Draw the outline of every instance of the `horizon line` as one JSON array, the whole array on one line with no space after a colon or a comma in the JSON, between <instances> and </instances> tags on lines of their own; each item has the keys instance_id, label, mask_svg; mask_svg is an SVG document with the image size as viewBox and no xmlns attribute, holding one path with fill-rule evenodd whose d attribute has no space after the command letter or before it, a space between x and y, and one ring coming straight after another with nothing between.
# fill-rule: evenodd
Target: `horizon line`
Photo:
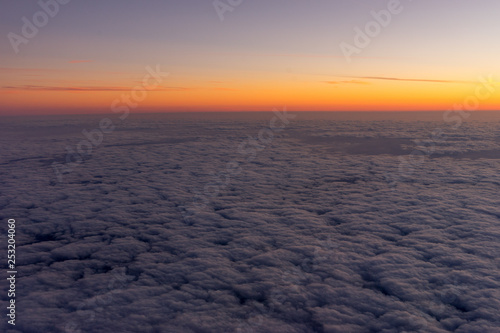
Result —
<instances>
[{"instance_id":1,"label":"horizon line","mask_svg":"<svg viewBox=\"0 0 500 333\"><path fill-rule=\"evenodd\" d=\"M374 110L370 111L366 110L312 110L308 111L300 110L296 111L288 110L286 111L290 113L435 113L446 112L450 110L434 110ZM152 111L144 112L131 112L128 116L139 115L168 114L209 114L222 113L226 114L235 113L270 113L274 112L273 110L265 111L215 111L209 110L211 111L160 111L156 112ZM111 115L116 116L116 113L104 112L96 112L94 113L57 113L35 114L4 114L0 113L0 117L15 117L38 116L84 116ZM470 113L485 112L500 112L500 110L478 110L474 111L469 111Z\"/></svg>"}]
</instances>

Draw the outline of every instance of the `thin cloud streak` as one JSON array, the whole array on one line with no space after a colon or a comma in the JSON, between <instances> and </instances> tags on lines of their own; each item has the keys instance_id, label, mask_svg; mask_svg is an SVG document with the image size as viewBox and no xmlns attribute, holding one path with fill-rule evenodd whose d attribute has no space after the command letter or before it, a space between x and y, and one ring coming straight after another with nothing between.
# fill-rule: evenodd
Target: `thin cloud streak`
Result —
<instances>
[{"instance_id":1,"label":"thin cloud streak","mask_svg":"<svg viewBox=\"0 0 500 333\"><path fill-rule=\"evenodd\" d=\"M86 92L123 91L130 91L132 87L66 87L46 86L42 86L27 85L23 86L5 86L1 89L12 90L17 90L40 91L55 91L82 92ZM148 90L161 91L186 91L193 90L192 88L180 87L159 87L155 88L148 88Z\"/></svg>"},{"instance_id":2,"label":"thin cloud streak","mask_svg":"<svg viewBox=\"0 0 500 333\"><path fill-rule=\"evenodd\" d=\"M447 83L466 84L475 84L478 82L472 81L450 80L445 80L423 79L404 78L386 77L374 77L369 76L365 77L355 77L361 79L375 80L396 81L416 82L435 83Z\"/></svg>"},{"instance_id":3,"label":"thin cloud streak","mask_svg":"<svg viewBox=\"0 0 500 333\"><path fill-rule=\"evenodd\" d=\"M368 85L371 83L363 81L357 80L344 80L342 81L322 81L328 84L334 85L351 84Z\"/></svg>"},{"instance_id":4,"label":"thin cloud streak","mask_svg":"<svg viewBox=\"0 0 500 333\"><path fill-rule=\"evenodd\" d=\"M36 91L79 92L97 92L120 91L129 91L133 88L129 87L102 87L98 86L94 87L72 87L50 86L25 85L21 86L5 86L0 89L11 91ZM217 87L204 89L202 88L178 87L149 87L146 89L151 91L174 92L190 91L199 90L224 91L238 91L238 89L229 88L223 87Z\"/></svg>"}]
</instances>

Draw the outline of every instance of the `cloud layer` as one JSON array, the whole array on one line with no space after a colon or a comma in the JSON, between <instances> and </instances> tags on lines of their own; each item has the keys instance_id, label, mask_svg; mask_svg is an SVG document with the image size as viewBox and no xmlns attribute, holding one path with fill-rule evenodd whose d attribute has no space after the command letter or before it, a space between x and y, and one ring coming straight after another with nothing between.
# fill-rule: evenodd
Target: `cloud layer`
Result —
<instances>
[{"instance_id":1,"label":"cloud layer","mask_svg":"<svg viewBox=\"0 0 500 333\"><path fill-rule=\"evenodd\" d=\"M95 128L99 117L53 117L43 121L13 118L0 124L0 217L17 219L18 319L14 332L245 332L494 332L500 325L500 240L498 187L500 183L497 158L469 158L473 151L494 151L500 148L493 130L498 123L466 123L458 131L449 130L449 140L438 147L435 155L393 187L389 186L385 175L398 173L398 155L410 152L415 140L424 138L440 123L380 121L376 122L295 119L247 164L237 145L258 133L270 120L223 120L201 122L159 116L130 117L59 184L49 165L64 158L65 147L82 140L81 130ZM193 204L193 198L232 160L241 161L242 172L227 181L227 186L185 224L182 211Z\"/></svg>"}]
</instances>

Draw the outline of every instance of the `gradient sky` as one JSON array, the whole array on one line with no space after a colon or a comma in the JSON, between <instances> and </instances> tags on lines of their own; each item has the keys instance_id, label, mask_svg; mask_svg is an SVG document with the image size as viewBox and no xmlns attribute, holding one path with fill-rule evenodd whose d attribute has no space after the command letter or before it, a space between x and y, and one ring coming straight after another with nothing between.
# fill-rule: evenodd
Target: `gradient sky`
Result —
<instances>
[{"instance_id":1,"label":"gradient sky","mask_svg":"<svg viewBox=\"0 0 500 333\"><path fill-rule=\"evenodd\" d=\"M188 111L267 111L284 106L293 111L324 110L445 110L473 95L480 77L493 76L496 91L479 105L479 110L500 110L500 39L500 2L496 0L401 0L402 10L349 64L338 46L343 42L354 44L355 26L363 28L372 18L370 12L386 9L389 1L369 0L245 0L220 20L211 0L127 0L89 1L75 0L60 6L59 12L15 53L8 38L10 32L21 35L22 17L33 20L33 15L42 9L35 1L1 0L0 24L0 114L105 113L109 113L112 102L138 85L146 74L146 66L158 67L171 74L136 107L135 112Z\"/></svg>"}]
</instances>

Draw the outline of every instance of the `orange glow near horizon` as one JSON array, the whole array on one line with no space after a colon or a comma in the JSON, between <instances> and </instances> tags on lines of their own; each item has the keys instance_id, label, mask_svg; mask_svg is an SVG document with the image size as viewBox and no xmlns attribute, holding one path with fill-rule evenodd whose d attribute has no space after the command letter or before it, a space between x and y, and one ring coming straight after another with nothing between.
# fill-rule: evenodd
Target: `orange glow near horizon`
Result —
<instances>
[{"instance_id":1,"label":"orange glow near horizon","mask_svg":"<svg viewBox=\"0 0 500 333\"><path fill-rule=\"evenodd\" d=\"M423 111L446 110L457 104L462 104L469 97L475 95L475 90L481 83L452 83L362 79L319 81L307 81L303 78L293 80L281 81L277 79L240 81L234 79L229 82L208 82L183 80L177 84L171 84L169 76L157 89L148 90L145 100L134 102L138 107L131 108L131 112L214 111L267 111L277 106L286 105L290 110L301 111ZM125 96L131 96L132 90L140 80L119 83L114 80L107 85L101 84L95 86L76 83L70 86L66 82L56 86L41 86L11 87L0 89L3 114L39 114L110 113L112 102ZM495 90L488 99L481 101L476 110L500 110L500 96L498 83L491 83Z\"/></svg>"},{"instance_id":2,"label":"orange glow near horizon","mask_svg":"<svg viewBox=\"0 0 500 333\"><path fill-rule=\"evenodd\" d=\"M146 6L141 2L72 2L36 34L17 45L9 38L0 39L0 115L110 113L114 101L130 94L134 87L140 86L149 68L158 68L170 74L163 78L156 89L148 92L144 100L134 100L131 112L245 111L268 111L284 105L296 111L439 111L450 109L475 96L480 78L498 74L498 58L500 54L498 15L500 1L486 0L488 5L480 6L470 1L439 2L433 1L405 1L396 19L360 45L359 31L369 23L377 24L370 13L387 9L388 1L309 1L289 0L286 6L279 2L247 2L221 21L211 1L179 2L152 1ZM13 2L0 23L4 35L24 33L22 17L30 17L42 8L36 2ZM500 110L500 77L493 77L487 98L482 99L475 110ZM351 54L346 54L345 44L357 45Z\"/></svg>"}]
</instances>

